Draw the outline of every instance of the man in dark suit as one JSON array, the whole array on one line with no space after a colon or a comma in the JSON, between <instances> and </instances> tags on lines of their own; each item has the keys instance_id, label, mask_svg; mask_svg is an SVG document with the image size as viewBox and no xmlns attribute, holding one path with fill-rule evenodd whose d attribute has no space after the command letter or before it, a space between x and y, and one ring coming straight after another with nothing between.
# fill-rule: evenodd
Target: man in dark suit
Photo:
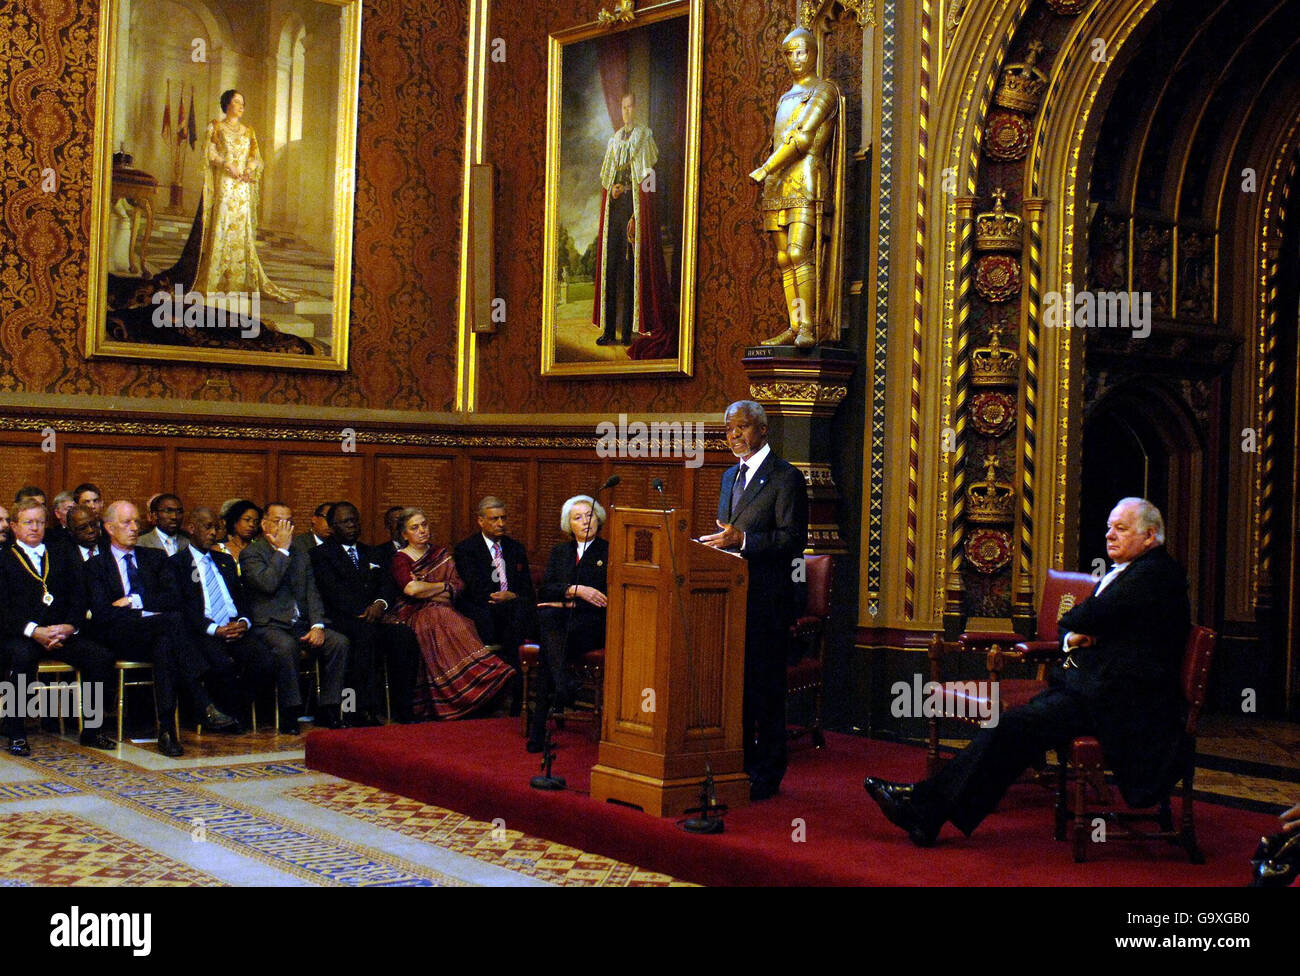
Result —
<instances>
[{"instance_id":1,"label":"man in dark suit","mask_svg":"<svg viewBox=\"0 0 1300 976\"><path fill-rule=\"evenodd\" d=\"M605 510L589 496L581 495L567 500L562 508L561 529L572 538L556 546L552 551L539 595L542 602L555 605L539 607L540 655L539 692L526 746L529 752L542 751L547 718L554 700L557 708L573 701L577 689L567 672L567 665L587 652L605 646L609 543L596 535L605 519Z\"/></svg>"},{"instance_id":2,"label":"man in dark suit","mask_svg":"<svg viewBox=\"0 0 1300 976\"><path fill-rule=\"evenodd\" d=\"M209 669L206 680L214 696L227 711L237 714L246 713L256 693L269 688L275 676L275 665L269 650L251 631L250 612L235 562L229 555L212 549L217 527L216 517L209 508L199 507L190 514L187 524L188 544L170 557L177 574L183 609L193 644L203 657Z\"/></svg>"},{"instance_id":3,"label":"man in dark suit","mask_svg":"<svg viewBox=\"0 0 1300 976\"><path fill-rule=\"evenodd\" d=\"M250 595L255 635L262 639L276 658L282 733L295 734L302 709L302 698L297 673L299 654L304 651L321 659L320 715L315 716L317 726L335 729L344 727L340 707L350 641L344 635L327 627L327 618L308 556L290 551L294 526L291 508L282 502L271 502L267 507L262 522L263 533L241 552L239 562L242 582Z\"/></svg>"},{"instance_id":4,"label":"man in dark suit","mask_svg":"<svg viewBox=\"0 0 1300 976\"><path fill-rule=\"evenodd\" d=\"M44 542L47 546L64 546L69 544L70 540L66 528L52 514L52 509L42 488L32 485L27 485L19 489L15 496L14 503L15 507L26 500L35 500L45 507L48 521L45 531Z\"/></svg>"},{"instance_id":5,"label":"man in dark suit","mask_svg":"<svg viewBox=\"0 0 1300 976\"><path fill-rule=\"evenodd\" d=\"M79 505L70 510L67 517L67 525L69 536L75 546L75 550L83 562L87 562L102 550L102 528L99 519L89 507Z\"/></svg>"},{"instance_id":6,"label":"man in dark suit","mask_svg":"<svg viewBox=\"0 0 1300 976\"><path fill-rule=\"evenodd\" d=\"M204 670L203 659L187 638L174 569L162 551L138 548L139 516L135 504L121 499L110 504L104 513L104 530L112 543L85 564L88 576L93 624L115 656L127 660L149 660L153 663L154 691L160 725L158 750L171 758L183 755L174 721L178 693L191 707L198 722L215 730L228 730L238 723L215 706L200 680Z\"/></svg>"},{"instance_id":7,"label":"man in dark suit","mask_svg":"<svg viewBox=\"0 0 1300 976\"><path fill-rule=\"evenodd\" d=\"M932 844L944 822L949 820L968 836L991 811L1011 784L1040 754L1078 735L1096 735L1126 801L1133 806L1151 806L1167 795L1177 778L1183 746L1179 676L1190 623L1187 575L1164 548L1164 523L1159 511L1145 499L1125 498L1110 512L1105 545L1114 565L1099 582L1092 596L1065 613L1059 622L1066 659L1049 672L1049 689L980 730L971 743L935 776L912 786L868 778L864 786L891 822L903 828L919 847Z\"/></svg>"},{"instance_id":8,"label":"man in dark suit","mask_svg":"<svg viewBox=\"0 0 1300 976\"><path fill-rule=\"evenodd\" d=\"M496 654L519 671L519 644L536 633L536 598L525 547L507 535L507 514L505 503L495 496L485 496L478 505L477 518L480 531L456 545L454 552L455 565L465 587L456 608L472 619L484 644L500 647ZM520 707L520 682L512 678L510 713L518 716Z\"/></svg>"},{"instance_id":9,"label":"man in dark suit","mask_svg":"<svg viewBox=\"0 0 1300 976\"><path fill-rule=\"evenodd\" d=\"M726 408L724 420L728 445L740 462L723 475L717 518L718 532L699 539L706 545L738 553L746 559L749 571L747 598L744 703L743 709L745 768L751 779L751 798L758 801L777 794L786 766L785 681L790 629L801 607L796 579L797 562L802 556L807 537L807 496L805 478L797 468L773 454L767 441L767 418L762 406L752 401L739 401Z\"/></svg>"},{"instance_id":10,"label":"man in dark suit","mask_svg":"<svg viewBox=\"0 0 1300 976\"><path fill-rule=\"evenodd\" d=\"M12 536L10 522L10 515L8 510L0 505L0 550L10 545L12 541Z\"/></svg>"},{"instance_id":11,"label":"man in dark suit","mask_svg":"<svg viewBox=\"0 0 1300 976\"><path fill-rule=\"evenodd\" d=\"M415 632L405 625L382 622L383 613L396 601L396 584L380 565L378 551L360 541L361 522L358 508L346 501L331 505L329 537L309 552L316 584L333 627L350 640L346 682L356 693L356 711L349 724L369 726L381 724L375 717L383 708L383 693L378 657L383 654L387 662L395 719L404 723L412 721L412 698L420 652Z\"/></svg>"},{"instance_id":12,"label":"man in dark suit","mask_svg":"<svg viewBox=\"0 0 1300 976\"><path fill-rule=\"evenodd\" d=\"M39 660L44 656L64 661L80 671L82 683L98 683L101 700L112 679L113 658L105 647L91 640L85 632L87 604L82 565L70 546L47 546L44 541L47 515L45 506L34 498L17 503L13 517L13 546L0 551L0 656L5 680L16 684L21 676L28 685L37 680ZM5 716L3 733L9 737L11 755L30 756L22 716ZM117 743L97 728L86 727L81 734L81 744L109 750ZM90 719L87 708L89 695L83 698L83 717Z\"/></svg>"}]
</instances>

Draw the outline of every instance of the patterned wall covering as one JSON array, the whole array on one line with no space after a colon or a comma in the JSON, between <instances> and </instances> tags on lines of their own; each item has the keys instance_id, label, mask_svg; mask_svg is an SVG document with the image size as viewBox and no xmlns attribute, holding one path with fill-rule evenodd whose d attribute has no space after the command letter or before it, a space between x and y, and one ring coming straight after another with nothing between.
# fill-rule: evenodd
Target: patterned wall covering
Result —
<instances>
[{"instance_id":1,"label":"patterned wall covering","mask_svg":"<svg viewBox=\"0 0 1300 976\"><path fill-rule=\"evenodd\" d=\"M0 0L0 202L0 359L0 393L90 394L345 407L450 410L454 394L457 231L459 220L467 26L463 5L432 0L370 0L364 5L351 332L351 369L347 375L306 375L290 372L83 359L99 4L91 0ZM59 192L41 193L39 172L48 165L57 171ZM204 387L209 379L226 380L230 389Z\"/></svg>"},{"instance_id":2,"label":"patterned wall covering","mask_svg":"<svg viewBox=\"0 0 1300 976\"><path fill-rule=\"evenodd\" d=\"M546 105L546 42L548 33L594 20L600 4L549 1L524 4L493 3L488 34L506 42L506 62L489 65L487 155L499 168L497 211L512 227L508 235L499 220L496 257L498 287L506 301L509 317L499 333L480 342L479 408L484 411L716 411L748 389L739 363L745 347L775 332L781 299L771 246L764 237L756 208L757 189L746 177L762 157L777 95L788 87L788 76L777 55L780 40L793 25L793 4L761 4L746 0L719 0L705 4L704 59L700 159L695 376L689 379L556 380L540 378L541 252ZM851 94L860 79L860 32L841 21L849 41L833 44L831 62L836 80Z\"/></svg>"}]
</instances>

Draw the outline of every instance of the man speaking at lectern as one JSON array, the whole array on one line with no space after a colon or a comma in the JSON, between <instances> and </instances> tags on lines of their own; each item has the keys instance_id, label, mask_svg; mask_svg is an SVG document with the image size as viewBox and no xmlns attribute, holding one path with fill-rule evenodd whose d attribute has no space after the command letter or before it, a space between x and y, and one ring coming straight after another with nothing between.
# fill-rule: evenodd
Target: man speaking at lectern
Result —
<instances>
[{"instance_id":1,"label":"man speaking at lectern","mask_svg":"<svg viewBox=\"0 0 1300 976\"><path fill-rule=\"evenodd\" d=\"M777 794L786 766L785 679L791 626L800 611L795 572L807 540L807 497L804 477L796 467L774 455L767 441L767 417L762 405L748 400L732 403L723 414L728 446L741 462L723 474L717 520L719 531L698 540L706 545L736 553L747 560L749 572L747 603L743 717L745 770L751 779L751 799L757 801Z\"/></svg>"}]
</instances>

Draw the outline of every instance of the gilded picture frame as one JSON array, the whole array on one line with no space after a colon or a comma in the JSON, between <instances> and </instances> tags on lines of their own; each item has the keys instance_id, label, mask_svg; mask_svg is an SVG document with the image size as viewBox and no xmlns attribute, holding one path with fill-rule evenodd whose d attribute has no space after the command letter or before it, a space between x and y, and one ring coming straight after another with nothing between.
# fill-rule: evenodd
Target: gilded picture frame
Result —
<instances>
[{"instance_id":1,"label":"gilded picture frame","mask_svg":"<svg viewBox=\"0 0 1300 976\"><path fill-rule=\"evenodd\" d=\"M362 0L101 0L86 345L86 356L332 371L347 370Z\"/></svg>"},{"instance_id":2,"label":"gilded picture frame","mask_svg":"<svg viewBox=\"0 0 1300 976\"><path fill-rule=\"evenodd\" d=\"M692 375L703 16L701 0L675 0L635 11L631 22L612 18L550 34L548 50L548 101L543 273L542 371L545 376L596 377L643 374Z\"/></svg>"}]
</instances>

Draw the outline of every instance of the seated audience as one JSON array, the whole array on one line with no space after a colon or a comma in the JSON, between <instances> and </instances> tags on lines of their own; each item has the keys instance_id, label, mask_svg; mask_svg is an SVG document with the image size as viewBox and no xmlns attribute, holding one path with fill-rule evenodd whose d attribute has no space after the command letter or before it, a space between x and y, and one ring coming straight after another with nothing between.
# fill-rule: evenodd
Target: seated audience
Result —
<instances>
[{"instance_id":1,"label":"seated audience","mask_svg":"<svg viewBox=\"0 0 1300 976\"><path fill-rule=\"evenodd\" d=\"M507 515L504 501L494 496L487 496L480 501L477 510L479 531L456 545L454 555L457 571L464 583L464 592L457 605L474 623L484 643L497 649L497 653L512 667L518 667L518 649L520 644L536 633L536 599L526 551L523 545L506 535ZM512 681L510 711L512 715L519 715L521 683Z\"/></svg>"},{"instance_id":2,"label":"seated audience","mask_svg":"<svg viewBox=\"0 0 1300 976\"><path fill-rule=\"evenodd\" d=\"M606 617L606 579L609 557L609 543L596 536L605 518L605 510L589 496L581 495L567 499L562 508L559 527L571 540L558 544L552 551L539 594L540 666L538 697L526 747L532 752L541 751L548 714L552 706L562 708L573 701L577 690L577 680L569 674L568 665L586 653L604 646Z\"/></svg>"},{"instance_id":3,"label":"seated audience","mask_svg":"<svg viewBox=\"0 0 1300 976\"><path fill-rule=\"evenodd\" d=\"M316 583L332 626L350 639L347 685L357 691L355 725L376 725L385 703L379 656L387 662L393 713L398 722L411 722L412 694L419 661L419 645L411 628L383 620L384 613L396 602L396 588L391 576L378 563L376 550L360 541L361 525L359 511L350 502L332 503L330 533L321 544L309 550Z\"/></svg>"},{"instance_id":4,"label":"seated audience","mask_svg":"<svg viewBox=\"0 0 1300 976\"><path fill-rule=\"evenodd\" d=\"M174 721L178 695L190 706L201 725L218 731L230 729L238 723L214 704L200 681L205 668L202 657L187 638L174 569L160 550L138 548L139 518L135 504L121 499L110 504L105 512L104 529L112 544L86 563L93 624L117 659L150 661L153 665L154 692L160 726L158 750L171 758L183 755Z\"/></svg>"},{"instance_id":5,"label":"seated audience","mask_svg":"<svg viewBox=\"0 0 1300 976\"><path fill-rule=\"evenodd\" d=\"M150 531L141 535L137 544L143 547L163 550L169 557L186 548L190 543L181 528L184 509L179 497L170 493L161 493L149 501L150 519L154 526Z\"/></svg>"},{"instance_id":6,"label":"seated audience","mask_svg":"<svg viewBox=\"0 0 1300 976\"><path fill-rule=\"evenodd\" d=\"M321 668L320 699L316 725L333 729L345 727L340 708L349 648L348 638L328 627L323 603L315 583L311 562L305 554L290 552L294 526L290 507L281 502L269 503L262 521L262 535L245 545L239 557L242 583L250 595L254 632L270 649L275 658L282 733L296 734L298 719L302 712L302 698L297 669L300 653L319 658ZM231 516L241 508L237 505L231 508Z\"/></svg>"},{"instance_id":7,"label":"seated audience","mask_svg":"<svg viewBox=\"0 0 1300 976\"><path fill-rule=\"evenodd\" d=\"M21 677L29 685L37 680L40 658L56 658L80 670L82 682L100 682L103 689L111 687L114 660L106 648L91 639L84 629L87 606L82 564L69 546L48 546L44 543L46 510L40 501L29 497L16 504L13 522L14 545L0 553L0 660L4 660L3 679L15 685ZM30 756L22 716L6 715L3 721L11 755ZM81 744L106 749L114 749L117 743L100 729L86 727L80 737ZM83 712L88 702L83 699Z\"/></svg>"},{"instance_id":8,"label":"seated audience","mask_svg":"<svg viewBox=\"0 0 1300 976\"><path fill-rule=\"evenodd\" d=\"M399 592L396 607L388 612L387 619L406 624L415 632L421 653L422 673L416 684L415 711L418 716L430 709L440 719L460 718L491 703L495 696L509 685L515 675L514 669L487 649L470 620L453 609L453 603L463 588L452 553L444 546L431 546L427 517L420 508L408 508L400 514L397 525L407 545L394 555L391 572Z\"/></svg>"},{"instance_id":9,"label":"seated audience","mask_svg":"<svg viewBox=\"0 0 1300 976\"><path fill-rule=\"evenodd\" d=\"M207 680L214 696L225 710L241 716L249 713L249 706L258 693L270 689L275 676L275 665L271 654L263 642L252 634L247 599L234 561L226 554L211 549L217 521L210 509L199 507L190 514L187 524L189 544L171 556L179 584L183 609L192 640L210 668Z\"/></svg>"}]
</instances>

